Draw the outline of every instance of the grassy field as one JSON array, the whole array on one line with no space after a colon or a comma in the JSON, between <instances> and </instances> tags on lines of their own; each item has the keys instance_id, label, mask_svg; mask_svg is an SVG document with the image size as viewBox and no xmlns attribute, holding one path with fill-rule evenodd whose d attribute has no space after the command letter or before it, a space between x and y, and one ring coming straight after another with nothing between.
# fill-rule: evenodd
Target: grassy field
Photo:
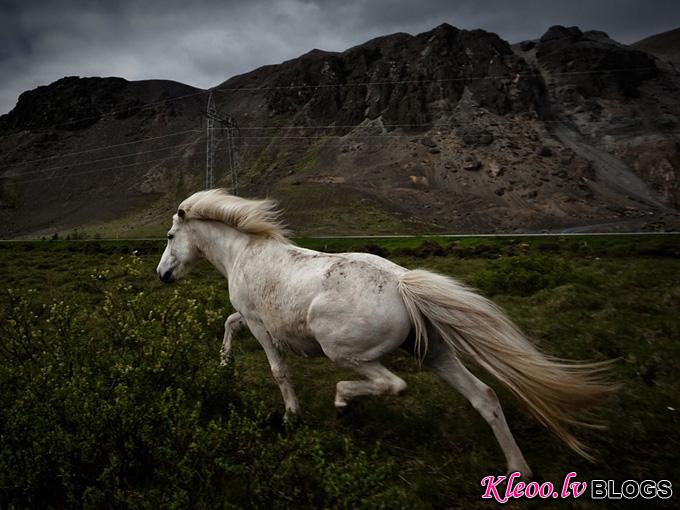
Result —
<instances>
[{"instance_id":1,"label":"grassy field","mask_svg":"<svg viewBox=\"0 0 680 510\"><path fill-rule=\"evenodd\" d=\"M230 368L218 366L223 321L230 312L225 279L202 262L188 278L173 285L162 285L154 273L164 242L45 242L0 243L0 274L5 288L0 297L0 508L420 508L488 508L495 505L481 499L481 477L504 472L503 457L488 426L461 396L400 352L386 362L410 384L406 396L363 398L347 417L337 418L333 406L334 382L349 375L323 359L304 360L289 356L303 415L294 424L283 420L281 399L263 353L249 334L239 336ZM600 453L594 464L573 454L522 409L512 395L475 368L482 378L497 389L512 431L539 478L557 483L572 469L580 479L670 479L678 489L680 481L680 242L679 236L511 238L299 239L298 244L328 251L361 250L381 254L409 268L423 267L461 278L501 305L546 352L570 358L616 361L611 370L623 388L599 408L598 416L608 423L608 430L578 434ZM586 494L577 500L510 503L509 508L614 508L625 504L593 502ZM647 501L644 506L676 507L678 495L669 501ZM629 506L640 509L640 499Z\"/></svg>"}]
</instances>

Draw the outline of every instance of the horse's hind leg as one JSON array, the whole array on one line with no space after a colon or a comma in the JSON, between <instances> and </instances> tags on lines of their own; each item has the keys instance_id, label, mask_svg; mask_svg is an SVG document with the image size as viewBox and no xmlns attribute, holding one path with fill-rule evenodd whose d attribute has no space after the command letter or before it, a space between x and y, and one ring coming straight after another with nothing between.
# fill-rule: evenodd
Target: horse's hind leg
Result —
<instances>
[{"instance_id":1,"label":"horse's hind leg","mask_svg":"<svg viewBox=\"0 0 680 510\"><path fill-rule=\"evenodd\" d=\"M220 366L226 366L228 363L232 345L232 339L236 332L242 328L245 324L243 317L238 311L229 316L225 322L225 330L222 347L220 352L221 358Z\"/></svg>"},{"instance_id":2,"label":"horse's hind leg","mask_svg":"<svg viewBox=\"0 0 680 510\"><path fill-rule=\"evenodd\" d=\"M336 386L335 406L340 410L344 410L347 406L350 400L361 395L401 394L406 390L407 386L405 381L390 371L380 363L376 361L369 362L347 363L338 360L334 360L338 365L346 368L350 368L363 376L368 380L362 381L339 381Z\"/></svg>"},{"instance_id":3,"label":"horse's hind leg","mask_svg":"<svg viewBox=\"0 0 680 510\"><path fill-rule=\"evenodd\" d=\"M522 454L508 426L496 394L492 389L477 378L466 368L454 354L447 350L440 353L427 361L428 365L449 384L456 389L464 396L489 424L505 455L509 473L517 471L527 478L531 477L531 471Z\"/></svg>"}]
</instances>

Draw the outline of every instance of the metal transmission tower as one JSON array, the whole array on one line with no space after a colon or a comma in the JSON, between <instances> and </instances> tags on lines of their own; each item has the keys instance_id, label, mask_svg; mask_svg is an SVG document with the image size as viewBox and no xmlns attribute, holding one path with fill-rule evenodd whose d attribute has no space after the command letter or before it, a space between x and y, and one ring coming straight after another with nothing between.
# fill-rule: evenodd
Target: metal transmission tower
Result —
<instances>
[{"instance_id":1,"label":"metal transmission tower","mask_svg":"<svg viewBox=\"0 0 680 510\"><path fill-rule=\"evenodd\" d=\"M215 132L214 126L217 115L217 110L213 98L212 91L208 97L208 102L206 110L206 163L205 189L212 189L214 185L214 162L215 140L214 134Z\"/></svg>"},{"instance_id":2,"label":"metal transmission tower","mask_svg":"<svg viewBox=\"0 0 680 510\"><path fill-rule=\"evenodd\" d=\"M240 133L239 129L234 118L230 114L222 122L223 134L224 132L227 142L226 146L227 156L227 160L232 181L232 194L238 194L238 156L236 146L236 141Z\"/></svg>"},{"instance_id":3,"label":"metal transmission tower","mask_svg":"<svg viewBox=\"0 0 680 510\"><path fill-rule=\"evenodd\" d=\"M206 189L210 189L214 187L214 156L216 148L215 135L215 124L219 123L223 136L226 141L226 160L231 177L232 183L231 194L237 194L238 190L238 168L239 162L237 150L237 142L240 132L235 119L230 115L223 116L219 114L214 102L212 92L209 95L207 108L205 113L207 121L206 126L207 131L206 136L206 180L205 185Z\"/></svg>"}]
</instances>

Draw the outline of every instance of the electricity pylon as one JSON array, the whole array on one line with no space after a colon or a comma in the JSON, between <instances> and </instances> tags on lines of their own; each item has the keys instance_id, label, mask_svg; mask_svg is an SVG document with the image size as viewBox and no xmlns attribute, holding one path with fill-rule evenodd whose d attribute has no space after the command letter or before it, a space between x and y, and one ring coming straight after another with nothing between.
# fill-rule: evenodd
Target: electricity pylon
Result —
<instances>
[{"instance_id":1,"label":"electricity pylon","mask_svg":"<svg viewBox=\"0 0 680 510\"><path fill-rule=\"evenodd\" d=\"M236 195L238 192L238 155L236 147L236 142L239 136L240 132L235 120L230 114L221 123L223 132L226 138L227 144L226 143L227 160L232 181L232 194Z\"/></svg>"},{"instance_id":2,"label":"electricity pylon","mask_svg":"<svg viewBox=\"0 0 680 510\"><path fill-rule=\"evenodd\" d=\"M214 154L216 149L215 136L215 124L219 123L224 138L226 142L226 160L231 177L232 185L231 193L236 195L238 191L238 169L239 163L237 149L237 143L240 133L237 123L233 116L229 115L224 116L220 115L215 105L211 91L209 95L207 108L205 114L207 119L206 126L206 180L205 185L206 189L212 189L214 186Z\"/></svg>"},{"instance_id":3,"label":"electricity pylon","mask_svg":"<svg viewBox=\"0 0 680 510\"><path fill-rule=\"evenodd\" d=\"M214 125L217 114L217 110L214 103L212 91L208 97L208 102L206 110L206 164L205 189L212 189L214 185L214 154L215 148Z\"/></svg>"}]
</instances>

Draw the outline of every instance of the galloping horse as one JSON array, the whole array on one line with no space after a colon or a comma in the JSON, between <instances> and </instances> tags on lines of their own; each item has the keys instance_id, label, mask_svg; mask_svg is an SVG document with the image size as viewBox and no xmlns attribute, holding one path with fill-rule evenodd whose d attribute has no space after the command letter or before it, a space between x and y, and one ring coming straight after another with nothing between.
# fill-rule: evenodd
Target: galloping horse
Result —
<instances>
[{"instance_id":1,"label":"galloping horse","mask_svg":"<svg viewBox=\"0 0 680 510\"><path fill-rule=\"evenodd\" d=\"M466 369L460 358L473 360L512 390L539 420L579 454L591 458L585 446L569 432L572 425L591 425L580 420L578 410L596 401L614 388L603 379L604 363L576 363L545 355L532 345L496 305L455 280L426 270L408 270L380 257L363 253L328 254L297 247L287 239L274 202L267 200L250 200L230 195L221 189L197 192L181 203L167 235L168 242L156 271L163 282L171 282L183 276L195 260L204 257L228 279L230 301L237 312L226 319L222 358L225 363L230 352L233 333L245 324L264 349L274 378L280 388L287 412L298 413L299 406L282 353L288 350L303 356L325 355L340 367L350 368L364 378L358 381L338 381L334 406L343 410L355 396L377 394L402 394L408 384L380 363L381 358L403 346L460 392L490 425L504 453L509 471L531 476L531 471L510 431L495 392Z\"/></svg>"}]
</instances>

